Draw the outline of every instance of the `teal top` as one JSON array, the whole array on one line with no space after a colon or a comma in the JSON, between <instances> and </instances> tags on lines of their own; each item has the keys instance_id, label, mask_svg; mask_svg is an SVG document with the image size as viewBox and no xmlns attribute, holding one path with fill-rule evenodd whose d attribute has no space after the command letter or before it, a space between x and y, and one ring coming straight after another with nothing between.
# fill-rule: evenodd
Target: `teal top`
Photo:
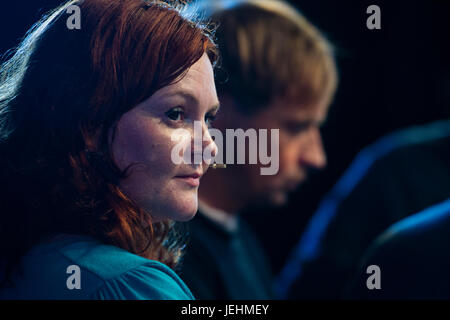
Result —
<instances>
[{"instance_id":1,"label":"teal top","mask_svg":"<svg viewBox=\"0 0 450 320\"><path fill-rule=\"evenodd\" d=\"M102 299L161 300L165 299L174 300L194 300L192 293L180 278L168 267L162 263L144 258L117 247L104 244L88 236L78 235L59 235L49 240L41 243L33 247L21 260L21 272L15 273L12 278L14 285L0 290L0 299L53 299L60 300L70 299L91 300Z\"/></svg>"}]
</instances>

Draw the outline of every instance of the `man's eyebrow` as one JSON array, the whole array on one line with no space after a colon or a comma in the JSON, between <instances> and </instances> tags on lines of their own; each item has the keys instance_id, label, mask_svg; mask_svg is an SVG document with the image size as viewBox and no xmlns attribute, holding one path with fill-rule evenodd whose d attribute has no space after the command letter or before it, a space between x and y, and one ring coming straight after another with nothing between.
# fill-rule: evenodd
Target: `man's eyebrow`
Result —
<instances>
[{"instance_id":1,"label":"man's eyebrow","mask_svg":"<svg viewBox=\"0 0 450 320\"><path fill-rule=\"evenodd\" d=\"M296 123L300 125L312 125L321 126L325 124L327 122L328 118L326 117L322 119L305 119L291 118L285 119L283 120L287 123L295 124Z\"/></svg>"},{"instance_id":2,"label":"man's eyebrow","mask_svg":"<svg viewBox=\"0 0 450 320\"><path fill-rule=\"evenodd\" d=\"M286 123L292 125L305 126L309 126L317 124L317 122L313 120L308 120L290 119L284 119L284 123Z\"/></svg>"},{"instance_id":3,"label":"man's eyebrow","mask_svg":"<svg viewBox=\"0 0 450 320\"><path fill-rule=\"evenodd\" d=\"M311 127L315 127L322 128L324 124L324 121L310 120L309 120L287 119L289 120L285 120L284 124L292 128L296 128L296 130L301 130L306 129Z\"/></svg>"}]
</instances>

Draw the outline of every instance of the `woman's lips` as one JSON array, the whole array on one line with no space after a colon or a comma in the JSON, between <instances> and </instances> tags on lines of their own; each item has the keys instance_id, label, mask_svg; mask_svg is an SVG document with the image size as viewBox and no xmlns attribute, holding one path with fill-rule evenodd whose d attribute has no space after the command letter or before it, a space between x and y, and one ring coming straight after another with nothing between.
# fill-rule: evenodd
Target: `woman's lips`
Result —
<instances>
[{"instance_id":1,"label":"woman's lips","mask_svg":"<svg viewBox=\"0 0 450 320\"><path fill-rule=\"evenodd\" d=\"M198 187L200 184L200 176L176 176L175 178L180 180L184 182L193 187Z\"/></svg>"}]
</instances>

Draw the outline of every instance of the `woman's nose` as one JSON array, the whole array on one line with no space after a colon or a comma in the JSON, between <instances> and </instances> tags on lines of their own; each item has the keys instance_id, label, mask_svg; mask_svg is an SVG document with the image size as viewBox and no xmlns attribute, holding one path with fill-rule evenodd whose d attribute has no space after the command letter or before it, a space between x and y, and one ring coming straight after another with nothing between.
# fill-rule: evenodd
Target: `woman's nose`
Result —
<instances>
[{"instance_id":1,"label":"woman's nose","mask_svg":"<svg viewBox=\"0 0 450 320\"><path fill-rule=\"evenodd\" d=\"M204 154L211 157L211 159L217 156L218 151L218 147L211 135L210 130L205 124L203 132L203 145Z\"/></svg>"},{"instance_id":2,"label":"woman's nose","mask_svg":"<svg viewBox=\"0 0 450 320\"><path fill-rule=\"evenodd\" d=\"M196 130L194 128L194 133L191 138L191 151L194 163L199 164L203 162L210 163L216 156L218 152L218 147L211 135L209 130L210 130L206 124L202 124L201 130ZM197 122L196 126L200 126ZM199 127L195 128L199 129Z\"/></svg>"}]
</instances>

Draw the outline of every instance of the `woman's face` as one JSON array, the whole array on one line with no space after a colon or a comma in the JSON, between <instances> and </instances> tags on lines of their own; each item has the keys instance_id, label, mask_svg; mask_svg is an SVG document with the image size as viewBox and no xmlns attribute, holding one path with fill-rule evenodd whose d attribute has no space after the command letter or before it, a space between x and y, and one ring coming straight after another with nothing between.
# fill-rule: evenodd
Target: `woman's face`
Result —
<instances>
[{"instance_id":1,"label":"woman's face","mask_svg":"<svg viewBox=\"0 0 450 320\"><path fill-rule=\"evenodd\" d=\"M182 163L178 165L173 162L171 156L172 150L178 141L172 141L172 136L178 128L184 129L189 143L193 144L194 121L201 121L203 136L203 148L209 147L213 149L212 155L217 152L217 148L209 135L208 128L214 119L219 107L215 86L212 66L208 57L205 53L202 58L191 67L181 81L158 90L152 96L123 115L118 123L114 140L112 145L113 155L117 165L122 170L133 164L129 170L127 177L121 182L120 186L124 193L151 214L154 222L164 219L169 219L177 221L185 221L191 219L197 211L197 195L199 178L206 172L208 165L203 161L199 164L190 164Z\"/></svg>"}]
</instances>

